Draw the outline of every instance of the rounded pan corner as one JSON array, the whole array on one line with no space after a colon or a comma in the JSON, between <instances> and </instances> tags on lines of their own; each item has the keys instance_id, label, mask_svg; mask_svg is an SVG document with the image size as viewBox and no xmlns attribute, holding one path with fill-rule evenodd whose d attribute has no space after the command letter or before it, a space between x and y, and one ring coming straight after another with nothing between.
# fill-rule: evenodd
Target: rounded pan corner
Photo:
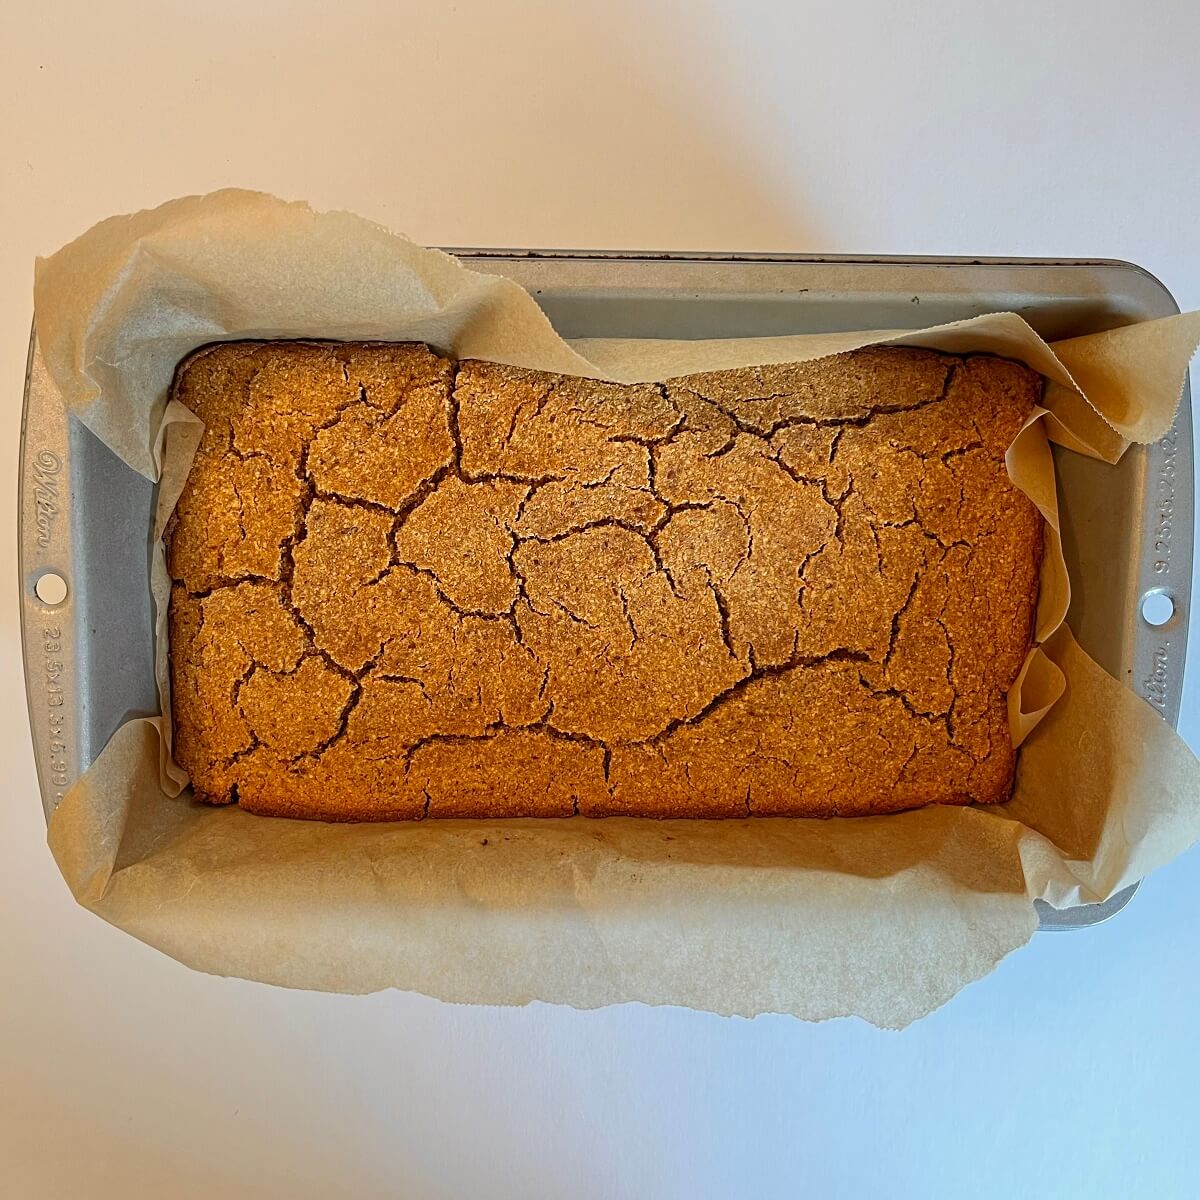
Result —
<instances>
[{"instance_id":1,"label":"rounded pan corner","mask_svg":"<svg viewBox=\"0 0 1200 1200\"><path fill-rule=\"evenodd\" d=\"M1174 295L1166 284L1147 268L1130 260L1118 259L1099 260L1101 265L1133 274L1150 285L1151 289L1160 297L1164 305L1162 316L1176 315L1182 311Z\"/></svg>"},{"instance_id":2,"label":"rounded pan corner","mask_svg":"<svg viewBox=\"0 0 1200 1200\"><path fill-rule=\"evenodd\" d=\"M1039 931L1052 932L1072 931L1097 925L1106 922L1123 910L1136 893L1140 885L1140 880L1116 893L1103 902L1092 904L1084 904L1058 910L1040 899L1034 902L1039 919Z\"/></svg>"}]
</instances>

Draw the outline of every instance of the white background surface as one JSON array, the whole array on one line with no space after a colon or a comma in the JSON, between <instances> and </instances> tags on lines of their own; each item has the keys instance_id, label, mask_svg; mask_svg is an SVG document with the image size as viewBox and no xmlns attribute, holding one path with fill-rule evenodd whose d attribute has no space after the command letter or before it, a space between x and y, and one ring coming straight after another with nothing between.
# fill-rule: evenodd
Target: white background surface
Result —
<instances>
[{"instance_id":1,"label":"white background surface","mask_svg":"<svg viewBox=\"0 0 1200 1200\"><path fill-rule=\"evenodd\" d=\"M18 644L13 532L20 393L29 323L32 263L103 216L234 183L359 211L432 244L1127 257L1149 267L1186 307L1200 307L1200 76L1194 62L1200 11L1193 3L788 4L785 0L498 4L50 3L0 5L0 475L0 1193L18 1200L47 1197L772 1197L1187 1197L1200 1190L1199 853L1158 872L1117 920L1085 933L1039 936L994 973L901 1035L846 1021L810 1026L776 1016L747 1021L630 1005L597 1012L467 1009L395 992L361 999L287 992L194 974L75 908L46 850L26 724ZM1200 707L1195 654L1185 704Z\"/></svg>"}]
</instances>

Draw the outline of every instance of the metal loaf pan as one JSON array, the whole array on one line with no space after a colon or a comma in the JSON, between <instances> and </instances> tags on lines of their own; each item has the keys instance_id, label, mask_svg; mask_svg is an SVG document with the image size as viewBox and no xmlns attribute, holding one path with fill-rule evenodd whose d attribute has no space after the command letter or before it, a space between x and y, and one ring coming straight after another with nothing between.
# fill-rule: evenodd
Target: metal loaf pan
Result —
<instances>
[{"instance_id":1,"label":"metal loaf pan","mask_svg":"<svg viewBox=\"0 0 1200 1200\"><path fill-rule=\"evenodd\" d=\"M509 276L532 294L564 337L722 338L871 328L918 328L998 310L1018 311L1045 339L1059 339L1177 313L1171 294L1145 270L1123 262L469 250L452 251L479 269ZM66 413L36 354L36 330L31 347L22 427L19 512L20 585L27 692L42 801L47 815L126 718L157 711L148 569L153 489ZM1179 713L1190 598L1193 505L1190 395L1186 393L1173 431L1154 447L1133 447L1115 467L1056 450L1068 564L1075 586L1070 623L1085 650L1175 723ZM1042 928L1061 929L1093 924L1119 910L1134 892L1131 887L1103 904L1058 911L1040 905ZM1142 599L1151 592L1167 593L1175 607L1169 622L1155 628L1142 617ZM67 580L67 599L47 605L34 589L48 571Z\"/></svg>"}]
</instances>

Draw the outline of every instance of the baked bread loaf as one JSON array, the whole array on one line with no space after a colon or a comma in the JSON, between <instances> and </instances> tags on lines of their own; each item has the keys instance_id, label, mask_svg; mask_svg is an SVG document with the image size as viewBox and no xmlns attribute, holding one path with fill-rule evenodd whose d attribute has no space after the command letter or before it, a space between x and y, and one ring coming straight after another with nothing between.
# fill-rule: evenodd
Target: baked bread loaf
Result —
<instances>
[{"instance_id":1,"label":"baked bread loaf","mask_svg":"<svg viewBox=\"0 0 1200 1200\"><path fill-rule=\"evenodd\" d=\"M1041 376L1014 361L905 348L870 348L814 362L696 375L657 385L617 385L474 361L453 362L418 344L256 343L212 345L180 364L173 391L207 426L167 535L174 751L201 799L270 814L340 820L628 814L667 817L876 814L932 803L992 803L1008 798L1014 765L1005 701L1031 640L1042 540L1040 514L1007 478L1003 454L1041 394Z\"/></svg>"}]
</instances>

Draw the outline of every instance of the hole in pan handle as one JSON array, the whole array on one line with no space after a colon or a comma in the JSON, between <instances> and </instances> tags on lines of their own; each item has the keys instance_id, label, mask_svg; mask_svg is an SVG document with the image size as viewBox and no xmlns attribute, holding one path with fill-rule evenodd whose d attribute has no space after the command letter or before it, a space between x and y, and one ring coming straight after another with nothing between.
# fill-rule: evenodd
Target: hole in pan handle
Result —
<instances>
[{"instance_id":1,"label":"hole in pan handle","mask_svg":"<svg viewBox=\"0 0 1200 1200\"><path fill-rule=\"evenodd\" d=\"M1176 602L1170 592L1163 588L1155 588L1145 592L1140 601L1140 614L1146 624L1154 628L1161 628L1170 623L1176 614Z\"/></svg>"},{"instance_id":2,"label":"hole in pan handle","mask_svg":"<svg viewBox=\"0 0 1200 1200\"><path fill-rule=\"evenodd\" d=\"M56 607L66 601L69 591L67 581L62 575L54 571L47 571L38 577L34 585L34 593L41 602L49 607Z\"/></svg>"}]
</instances>

